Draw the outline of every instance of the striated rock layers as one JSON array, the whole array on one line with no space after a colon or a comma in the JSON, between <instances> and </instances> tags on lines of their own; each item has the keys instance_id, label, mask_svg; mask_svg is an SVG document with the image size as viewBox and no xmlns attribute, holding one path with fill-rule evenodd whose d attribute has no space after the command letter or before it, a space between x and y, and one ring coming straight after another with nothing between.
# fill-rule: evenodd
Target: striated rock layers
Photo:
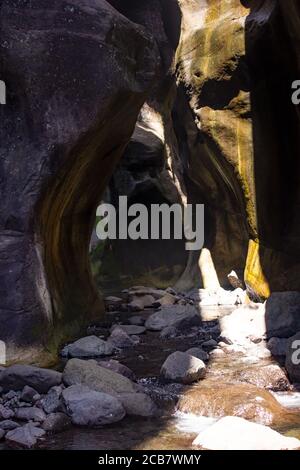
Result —
<instances>
[{"instance_id":1,"label":"striated rock layers","mask_svg":"<svg viewBox=\"0 0 300 470\"><path fill-rule=\"evenodd\" d=\"M139 284L165 287L173 283L182 290L198 285L215 290L228 284L227 274L233 269L256 297L265 298L275 291L300 291L299 169L300 131L299 109L291 101L293 81L300 78L300 8L296 0L127 0L72 0L66 5L58 1L11 2L3 0L1 4L1 78L7 84L7 105L1 107L1 129L0 302L1 338L7 343L8 359L33 359L45 344L51 357L58 343L75 332L87 318L98 316L104 311L89 268L88 249L97 206L107 188L107 199L113 202L121 195L127 195L130 203L205 203L205 246L201 252L186 253L184 242L163 243L119 241L106 247L102 269L113 282L126 279ZM122 163L116 166L123 153Z\"/></svg>"},{"instance_id":2,"label":"striated rock layers","mask_svg":"<svg viewBox=\"0 0 300 470\"><path fill-rule=\"evenodd\" d=\"M134 129L139 111L155 78L160 59L155 42L143 28L124 17L103 0L72 0L67 3L59 1L33 0L29 2L14 2L3 0L1 6L1 78L7 84L7 104L1 107L1 162L0 175L1 197L0 234L0 305L1 339L6 342L8 361L18 359L27 360L38 359L40 363L50 359L40 354L42 344L50 354L55 351L58 342L75 332L82 323L104 311L102 302L99 298L90 273L88 253L89 241L97 205L119 159Z\"/></svg>"}]
</instances>

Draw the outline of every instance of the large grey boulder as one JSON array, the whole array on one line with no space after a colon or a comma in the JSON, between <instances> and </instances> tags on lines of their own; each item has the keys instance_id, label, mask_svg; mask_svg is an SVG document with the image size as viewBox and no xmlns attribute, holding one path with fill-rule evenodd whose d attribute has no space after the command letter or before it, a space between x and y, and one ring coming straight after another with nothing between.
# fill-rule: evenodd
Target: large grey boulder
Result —
<instances>
[{"instance_id":1,"label":"large grey boulder","mask_svg":"<svg viewBox=\"0 0 300 470\"><path fill-rule=\"evenodd\" d=\"M112 355L115 348L112 344L92 335L93 336L84 337L67 346L63 349L64 355L74 358L79 357L77 358L99 357Z\"/></svg>"},{"instance_id":2,"label":"large grey boulder","mask_svg":"<svg viewBox=\"0 0 300 470\"><path fill-rule=\"evenodd\" d=\"M267 346L272 355L276 357L277 356L286 356L286 354L288 343L288 338L283 338L271 337L267 343Z\"/></svg>"},{"instance_id":3,"label":"large grey boulder","mask_svg":"<svg viewBox=\"0 0 300 470\"><path fill-rule=\"evenodd\" d=\"M206 371L206 367L203 361L195 357L183 352L178 351L171 354L166 360L162 366L161 371L161 375L165 380L173 382L177 382L185 384L190 384L198 380L202 379L205 375Z\"/></svg>"},{"instance_id":4,"label":"large grey boulder","mask_svg":"<svg viewBox=\"0 0 300 470\"><path fill-rule=\"evenodd\" d=\"M30 448L34 447L37 443L39 438L43 437L46 432L42 429L37 427L29 423L25 425L8 432L5 437L6 441L9 445L19 447L26 448Z\"/></svg>"},{"instance_id":5,"label":"large grey boulder","mask_svg":"<svg viewBox=\"0 0 300 470\"><path fill-rule=\"evenodd\" d=\"M20 408L16 410L15 414L15 418L21 421L27 421L42 422L46 419L46 415L43 410L37 407L27 407L23 408Z\"/></svg>"},{"instance_id":6,"label":"large grey boulder","mask_svg":"<svg viewBox=\"0 0 300 470\"><path fill-rule=\"evenodd\" d=\"M84 426L96 427L120 421L126 414L121 402L116 398L108 394L89 389L88 387L81 385L74 385L64 390L62 394L65 406L68 414L74 424Z\"/></svg>"},{"instance_id":7,"label":"large grey boulder","mask_svg":"<svg viewBox=\"0 0 300 470\"><path fill-rule=\"evenodd\" d=\"M98 361L98 365L105 368L113 371L126 377L132 381L136 381L136 377L133 371L126 366L115 360L111 359L107 361Z\"/></svg>"},{"instance_id":8,"label":"large grey boulder","mask_svg":"<svg viewBox=\"0 0 300 470\"><path fill-rule=\"evenodd\" d=\"M287 346L286 353L286 359L285 366L291 381L300 384L300 332L295 335L289 339Z\"/></svg>"},{"instance_id":9,"label":"large grey boulder","mask_svg":"<svg viewBox=\"0 0 300 470\"><path fill-rule=\"evenodd\" d=\"M158 409L156 405L151 398L151 397L143 393L133 393L129 394L128 393L124 394L120 394L118 397L122 404L125 410L128 415L147 417L154 417L158 415Z\"/></svg>"},{"instance_id":10,"label":"large grey boulder","mask_svg":"<svg viewBox=\"0 0 300 470\"><path fill-rule=\"evenodd\" d=\"M145 325L148 330L156 331L160 331L167 327L174 327L178 330L188 328L194 326L201 326L201 321L200 314L197 309L193 306L189 305L185 306L177 305L172 306L166 306L162 307L159 311L151 315L146 321Z\"/></svg>"},{"instance_id":11,"label":"large grey boulder","mask_svg":"<svg viewBox=\"0 0 300 470\"><path fill-rule=\"evenodd\" d=\"M239 417L227 416L213 424L199 434L193 442L194 446L209 450L290 450L300 448L300 440L290 437L286 437L266 426L260 424L256 424Z\"/></svg>"},{"instance_id":12,"label":"large grey boulder","mask_svg":"<svg viewBox=\"0 0 300 470\"><path fill-rule=\"evenodd\" d=\"M63 381L66 386L77 385L84 385L93 390L109 394L115 395L123 393L132 393L137 391L137 386L132 381L120 374L100 366L94 361L85 361L78 359L71 359L67 363L63 373Z\"/></svg>"},{"instance_id":13,"label":"large grey boulder","mask_svg":"<svg viewBox=\"0 0 300 470\"><path fill-rule=\"evenodd\" d=\"M300 331L300 292L273 292L266 302L266 312L265 316L268 338L277 337L284 338L288 338Z\"/></svg>"},{"instance_id":14,"label":"large grey boulder","mask_svg":"<svg viewBox=\"0 0 300 470\"><path fill-rule=\"evenodd\" d=\"M13 365L0 372L0 385L4 391L15 390L23 390L24 386L27 385L33 388L40 393L46 393L52 387L61 383L62 378L62 374L54 370L47 369L26 365Z\"/></svg>"},{"instance_id":15,"label":"large grey boulder","mask_svg":"<svg viewBox=\"0 0 300 470\"><path fill-rule=\"evenodd\" d=\"M41 405L43 409L46 413L53 413L61 410L61 398L62 390L63 390L61 386L56 386L51 388L48 392L41 400Z\"/></svg>"}]
</instances>

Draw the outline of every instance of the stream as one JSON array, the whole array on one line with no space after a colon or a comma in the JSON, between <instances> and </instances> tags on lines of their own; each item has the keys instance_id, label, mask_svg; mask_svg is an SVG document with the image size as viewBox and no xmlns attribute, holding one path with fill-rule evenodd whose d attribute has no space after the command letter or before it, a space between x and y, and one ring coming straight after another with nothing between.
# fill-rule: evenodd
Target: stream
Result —
<instances>
[{"instance_id":1,"label":"stream","mask_svg":"<svg viewBox=\"0 0 300 470\"><path fill-rule=\"evenodd\" d=\"M141 341L135 348L123 350L113 357L133 370L138 380L158 403L163 410L161 416L153 419L146 418L128 417L115 424L96 429L89 429L73 427L67 431L47 437L39 442L39 448L45 449L86 450L126 450L130 449L143 450L182 450L193 449L192 443L198 433L216 421L215 412L219 405L220 395L215 391L234 383L235 396L226 396L226 388L221 401L228 402L239 399L238 394L241 389L241 394L245 393L240 382L235 379L235 375L246 367L260 368L264 365L274 363L272 358L258 359L236 355L227 355L210 359L205 379L193 385L186 386L178 384L165 384L160 382L159 375L161 365L170 353L177 350L184 351L189 348L199 346L199 338L195 329L188 333L172 339L161 339L159 333L149 332L141 336ZM300 438L300 393L296 391L272 392L277 401L267 407L272 417L271 427L285 435ZM231 312L232 308L206 307L202 315L206 325L214 327L218 324L218 318ZM203 390L208 390L206 402L211 403L196 413L192 411L200 402ZM125 322L126 318L123 313L111 314L111 321ZM177 410L177 404L183 399L184 404L187 396L193 397L191 405L183 405L183 410ZM245 394L245 402L242 406L244 412L249 403L249 396ZM283 407L276 411L277 404L281 403ZM264 400L260 397L256 397L257 403ZM141 314L147 316L151 311Z\"/></svg>"}]
</instances>

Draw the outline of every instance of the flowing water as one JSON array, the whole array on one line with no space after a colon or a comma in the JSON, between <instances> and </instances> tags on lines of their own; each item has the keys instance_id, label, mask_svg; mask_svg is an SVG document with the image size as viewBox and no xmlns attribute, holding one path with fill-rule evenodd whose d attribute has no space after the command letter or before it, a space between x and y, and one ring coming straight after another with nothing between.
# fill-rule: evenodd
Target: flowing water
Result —
<instances>
[{"instance_id":1,"label":"flowing water","mask_svg":"<svg viewBox=\"0 0 300 470\"><path fill-rule=\"evenodd\" d=\"M162 415L154 419L127 417L122 421L99 429L87 429L74 427L65 432L51 436L40 442L39 447L44 449L121 450L133 449L146 450L180 450L193 449L192 442L199 432L216 421L215 411L218 407L220 396L215 393L215 389L232 382L235 373L250 365L258 368L273 361L272 359L259 360L252 358L226 356L212 360L209 364L206 378L193 386L185 386L177 384L162 384L158 378L161 366L168 355L176 350L184 351L200 344L203 339L198 336L196 328L187 335L168 340L160 338L159 333L148 332L141 336L141 343L133 349L127 350L113 357L134 371L140 383L146 387L151 395L163 409ZM279 412L275 411L275 416L271 427L286 435L300 438L300 393L294 392L280 392L272 394L284 407ZM185 412L176 410L176 405L180 399L184 398L192 393L194 403L200 402L200 394L207 388L210 406L200 409L200 414L207 414L202 416L189 411ZM217 326L219 316L229 313L232 309L210 309L206 310L204 317L207 326ZM240 388L240 383L235 383L235 397L225 396L220 400L229 403L238 396L239 390L244 394L244 389ZM245 395L245 408L250 398ZM119 319L124 321L121 313ZM256 397L257 401L261 400L260 396ZM272 411L275 404L271 404Z\"/></svg>"}]
</instances>

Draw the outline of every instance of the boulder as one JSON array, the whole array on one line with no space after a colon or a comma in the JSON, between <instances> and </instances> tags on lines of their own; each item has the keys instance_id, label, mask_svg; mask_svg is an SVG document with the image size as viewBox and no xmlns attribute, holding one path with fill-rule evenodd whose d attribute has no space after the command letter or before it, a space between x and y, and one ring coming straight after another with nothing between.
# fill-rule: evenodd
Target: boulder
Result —
<instances>
[{"instance_id":1,"label":"boulder","mask_svg":"<svg viewBox=\"0 0 300 470\"><path fill-rule=\"evenodd\" d=\"M0 428L5 431L9 431L14 429L21 426L20 425L20 424L12 420L3 420L5 421L0 421Z\"/></svg>"},{"instance_id":2,"label":"boulder","mask_svg":"<svg viewBox=\"0 0 300 470\"><path fill-rule=\"evenodd\" d=\"M210 358L209 357L207 353L203 349L197 347L191 348L184 352L195 357L205 362L206 361Z\"/></svg>"},{"instance_id":3,"label":"boulder","mask_svg":"<svg viewBox=\"0 0 300 470\"><path fill-rule=\"evenodd\" d=\"M186 384L190 384L201 379L205 376L206 371L206 367L203 361L195 357L183 352L178 351L173 353L167 358L162 366L161 371L161 375L164 379L168 381L181 383Z\"/></svg>"},{"instance_id":4,"label":"boulder","mask_svg":"<svg viewBox=\"0 0 300 470\"><path fill-rule=\"evenodd\" d=\"M220 348L216 348L212 350L211 350L209 354L210 359L214 358L215 359L225 356L227 354Z\"/></svg>"},{"instance_id":5,"label":"boulder","mask_svg":"<svg viewBox=\"0 0 300 470\"><path fill-rule=\"evenodd\" d=\"M114 348L122 349L131 348L135 346L138 342L139 340L136 341L133 337L128 335L123 329L118 326L112 331L112 332L108 339L108 343Z\"/></svg>"},{"instance_id":6,"label":"boulder","mask_svg":"<svg viewBox=\"0 0 300 470\"><path fill-rule=\"evenodd\" d=\"M201 346L204 349L209 351L217 347L218 345L217 341L213 340L215 339L211 339L209 340L208 340L202 343Z\"/></svg>"},{"instance_id":7,"label":"boulder","mask_svg":"<svg viewBox=\"0 0 300 470\"><path fill-rule=\"evenodd\" d=\"M130 324L138 326L143 326L145 324L145 320L142 316L138 315L131 316L128 320Z\"/></svg>"},{"instance_id":8,"label":"boulder","mask_svg":"<svg viewBox=\"0 0 300 470\"><path fill-rule=\"evenodd\" d=\"M79 385L73 385L73 386L66 388L62 393L65 406L68 414L74 424L84 426L96 427L117 422L123 419L126 414L121 402L116 398L108 394L89 389L87 386Z\"/></svg>"},{"instance_id":9,"label":"boulder","mask_svg":"<svg viewBox=\"0 0 300 470\"><path fill-rule=\"evenodd\" d=\"M59 412L55 413L50 413L47 417L43 423L42 428L48 433L53 433L51 434L58 433L64 431L70 427L71 425L71 419L64 413Z\"/></svg>"},{"instance_id":10,"label":"boulder","mask_svg":"<svg viewBox=\"0 0 300 470\"><path fill-rule=\"evenodd\" d=\"M7 408L5 408L1 403L0 406L0 421L2 420L6 420L11 418L14 417L14 413L11 409Z\"/></svg>"},{"instance_id":11,"label":"boulder","mask_svg":"<svg viewBox=\"0 0 300 470\"><path fill-rule=\"evenodd\" d=\"M254 385L261 388L268 389L274 391L287 391L291 389L291 385L285 373L278 364L270 364L262 366L262 365L251 367L246 368L235 373L234 378L242 382L246 382Z\"/></svg>"},{"instance_id":12,"label":"boulder","mask_svg":"<svg viewBox=\"0 0 300 470\"><path fill-rule=\"evenodd\" d=\"M121 329L122 330L128 335L139 335L145 333L146 329L144 326L130 325L120 325L116 324L111 327L111 332L112 332L117 328Z\"/></svg>"},{"instance_id":13,"label":"boulder","mask_svg":"<svg viewBox=\"0 0 300 470\"><path fill-rule=\"evenodd\" d=\"M38 392L34 389L33 388L26 385L23 389L20 398L21 400L26 402L31 403L34 401L34 396L35 398L38 394Z\"/></svg>"},{"instance_id":14,"label":"boulder","mask_svg":"<svg viewBox=\"0 0 300 470\"><path fill-rule=\"evenodd\" d=\"M5 434L5 429L4 431L1 427L0 430L0 441L4 438Z\"/></svg>"},{"instance_id":15,"label":"boulder","mask_svg":"<svg viewBox=\"0 0 300 470\"><path fill-rule=\"evenodd\" d=\"M123 393L134 393L137 389L137 385L127 378L111 370L100 366L92 361L85 361L78 359L71 359L67 363L63 373L63 381L66 386L77 385L84 385L93 390L113 395L117 395Z\"/></svg>"},{"instance_id":16,"label":"boulder","mask_svg":"<svg viewBox=\"0 0 300 470\"><path fill-rule=\"evenodd\" d=\"M271 337L267 343L267 346L273 356L286 356L287 347L288 343L288 338L283 338Z\"/></svg>"},{"instance_id":17,"label":"boulder","mask_svg":"<svg viewBox=\"0 0 300 470\"><path fill-rule=\"evenodd\" d=\"M125 410L128 415L147 417L154 417L158 415L158 410L156 405L151 398L147 395L143 393L133 393L129 394L121 394L117 397L121 402Z\"/></svg>"},{"instance_id":18,"label":"boulder","mask_svg":"<svg viewBox=\"0 0 300 470\"><path fill-rule=\"evenodd\" d=\"M200 315L198 311L194 306L189 305L187 306L175 305L173 306L162 307L159 311L151 315L146 321L145 325L148 330L156 331L160 331L167 327L174 327L179 330L180 330L194 326L201 326L201 319Z\"/></svg>"},{"instance_id":19,"label":"boulder","mask_svg":"<svg viewBox=\"0 0 300 470\"><path fill-rule=\"evenodd\" d=\"M70 357L86 358L87 357L95 357L108 356L113 354L114 348L112 344L101 339L96 336L88 336L83 338L82 338L69 345L64 348L64 352Z\"/></svg>"},{"instance_id":20,"label":"boulder","mask_svg":"<svg viewBox=\"0 0 300 470\"><path fill-rule=\"evenodd\" d=\"M176 296L175 296L170 293L166 293L164 296L159 299L155 301L154 305L155 307L162 306L174 305L175 304L177 300Z\"/></svg>"},{"instance_id":21,"label":"boulder","mask_svg":"<svg viewBox=\"0 0 300 470\"><path fill-rule=\"evenodd\" d=\"M0 386L2 386L4 391L13 390L23 390L24 386L27 385L35 389L39 393L46 393L52 387L61 383L62 378L62 374L54 370L46 369L28 365L13 365L8 367L0 373Z\"/></svg>"},{"instance_id":22,"label":"boulder","mask_svg":"<svg viewBox=\"0 0 300 470\"><path fill-rule=\"evenodd\" d=\"M300 440L290 437L286 437L266 426L250 422L239 417L227 416L213 424L199 434L193 442L193 446L200 447L209 450L285 450L300 449Z\"/></svg>"},{"instance_id":23,"label":"boulder","mask_svg":"<svg viewBox=\"0 0 300 470\"><path fill-rule=\"evenodd\" d=\"M46 419L46 415L43 410L37 407L28 407L24 408L20 408L16 410L15 414L15 418L22 421L27 421L42 422Z\"/></svg>"},{"instance_id":24,"label":"boulder","mask_svg":"<svg viewBox=\"0 0 300 470\"><path fill-rule=\"evenodd\" d=\"M155 298L151 295L134 295L131 301L128 305L129 309L134 312L136 311L140 311L144 310L144 308L150 307L154 304L155 300Z\"/></svg>"},{"instance_id":25,"label":"boulder","mask_svg":"<svg viewBox=\"0 0 300 470\"><path fill-rule=\"evenodd\" d=\"M142 286L135 286L137 287L132 287L128 292L129 296L132 296L132 298L148 296L150 296L154 298L154 300L158 300L160 298L165 295L165 291L160 289L157 289L149 287L149 288Z\"/></svg>"},{"instance_id":26,"label":"boulder","mask_svg":"<svg viewBox=\"0 0 300 470\"><path fill-rule=\"evenodd\" d=\"M286 359L285 366L289 377L291 381L300 384L300 332L299 332L288 340L286 352Z\"/></svg>"},{"instance_id":27,"label":"boulder","mask_svg":"<svg viewBox=\"0 0 300 470\"><path fill-rule=\"evenodd\" d=\"M44 411L49 414L49 413L53 413L61 410L61 398L62 390L63 390L61 386L55 386L57 387L52 387L48 392L41 400L41 405Z\"/></svg>"},{"instance_id":28,"label":"boulder","mask_svg":"<svg viewBox=\"0 0 300 470\"><path fill-rule=\"evenodd\" d=\"M229 282L231 286L235 289L240 288L240 289L244 289L244 284L242 280L238 277L237 273L233 270L227 275L227 277Z\"/></svg>"},{"instance_id":29,"label":"boulder","mask_svg":"<svg viewBox=\"0 0 300 470\"><path fill-rule=\"evenodd\" d=\"M165 339L169 339L174 338L179 335L180 335L180 333L177 329L176 327L172 326L168 326L164 328L163 329L160 333L160 338Z\"/></svg>"},{"instance_id":30,"label":"boulder","mask_svg":"<svg viewBox=\"0 0 300 470\"><path fill-rule=\"evenodd\" d=\"M126 366L115 360L110 359L112 360L106 361L98 361L98 365L105 368L113 371L126 377L132 381L136 381L136 377L133 371Z\"/></svg>"},{"instance_id":31,"label":"boulder","mask_svg":"<svg viewBox=\"0 0 300 470\"><path fill-rule=\"evenodd\" d=\"M19 447L26 448L30 448L34 447L37 443L39 438L43 437L45 434L44 430L29 423L25 425L8 432L5 437L6 441L9 445Z\"/></svg>"},{"instance_id":32,"label":"boulder","mask_svg":"<svg viewBox=\"0 0 300 470\"><path fill-rule=\"evenodd\" d=\"M276 337L283 338L288 338L300 331L300 292L273 292L269 298L267 299L265 316L268 338Z\"/></svg>"}]
</instances>

